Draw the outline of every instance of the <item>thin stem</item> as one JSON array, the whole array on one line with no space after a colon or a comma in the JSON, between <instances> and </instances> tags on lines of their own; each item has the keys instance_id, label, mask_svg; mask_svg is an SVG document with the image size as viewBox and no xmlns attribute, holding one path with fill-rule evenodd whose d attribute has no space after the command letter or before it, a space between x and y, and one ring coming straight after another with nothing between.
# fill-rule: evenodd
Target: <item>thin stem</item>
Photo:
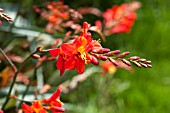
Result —
<instances>
[{"instance_id":1,"label":"thin stem","mask_svg":"<svg viewBox=\"0 0 170 113\"><path fill-rule=\"evenodd\" d=\"M8 57L2 49L0 47L0 51L2 54L6 59L12 67L15 73L17 72L17 68Z\"/></svg>"},{"instance_id":2,"label":"thin stem","mask_svg":"<svg viewBox=\"0 0 170 113\"><path fill-rule=\"evenodd\" d=\"M20 65L17 71L14 76L13 80L10 87L7 97L2 107L2 110L4 110L6 105L7 105L8 101L9 101L12 90L16 80L17 76L26 62L30 59L28 58L31 58L31 55L35 53L36 52L33 53L26 58Z\"/></svg>"},{"instance_id":3,"label":"thin stem","mask_svg":"<svg viewBox=\"0 0 170 113\"><path fill-rule=\"evenodd\" d=\"M27 85L25 90L22 96L21 100L23 100L28 91L31 84L32 79L36 76L37 68L34 69L34 74L32 78L30 80L29 84ZM20 107L24 101L20 101L18 108L19 107Z\"/></svg>"}]
</instances>

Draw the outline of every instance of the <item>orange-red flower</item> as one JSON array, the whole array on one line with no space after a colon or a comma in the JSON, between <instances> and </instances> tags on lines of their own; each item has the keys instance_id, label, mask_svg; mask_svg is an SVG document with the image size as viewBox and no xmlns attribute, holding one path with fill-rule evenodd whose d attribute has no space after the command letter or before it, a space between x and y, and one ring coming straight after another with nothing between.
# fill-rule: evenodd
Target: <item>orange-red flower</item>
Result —
<instances>
[{"instance_id":1,"label":"orange-red flower","mask_svg":"<svg viewBox=\"0 0 170 113\"><path fill-rule=\"evenodd\" d=\"M56 66L60 71L60 75L62 75L64 73L65 69L72 70L76 68L76 69L80 74L84 72L85 66L85 64L87 64L91 63L97 64L95 57L89 54L89 52L97 50L103 47L98 43L98 41L93 40L91 36L91 33L87 32L88 30L88 24L89 23L85 22L83 24L83 31L79 37L75 39L73 43L67 44L62 44L60 48L53 49L49 50L49 53L54 57L59 56L58 59ZM95 63L94 62L95 60Z\"/></svg>"},{"instance_id":2,"label":"orange-red flower","mask_svg":"<svg viewBox=\"0 0 170 113\"><path fill-rule=\"evenodd\" d=\"M60 99L60 94L62 90L61 86L59 86L58 90L53 93L51 97L46 99L46 98L41 100L33 101L32 105L30 106L26 104L22 104L22 108L24 112L25 113L47 113L46 109L47 110L51 110L52 112L53 113L62 113L66 110L63 108L62 107L62 102L58 99ZM43 104L45 105L42 105Z\"/></svg>"},{"instance_id":3,"label":"orange-red flower","mask_svg":"<svg viewBox=\"0 0 170 113\"><path fill-rule=\"evenodd\" d=\"M101 74L104 75L107 73L112 74L114 74L117 70L117 68L112 62L108 61L104 61L106 62L102 62L100 65L102 68L103 69Z\"/></svg>"},{"instance_id":4,"label":"orange-red flower","mask_svg":"<svg viewBox=\"0 0 170 113\"><path fill-rule=\"evenodd\" d=\"M137 15L136 16L135 10L139 8L140 7L140 3L138 2L134 2L127 4L123 4L119 6L113 6L112 8L108 9L107 10L107 11L103 13L103 16L105 20L106 24L106 28L109 28L109 31L107 32L108 36L110 34L116 33L129 32L131 29L132 25L133 25Z\"/></svg>"},{"instance_id":5,"label":"orange-red flower","mask_svg":"<svg viewBox=\"0 0 170 113\"><path fill-rule=\"evenodd\" d=\"M50 106L49 109L52 110L53 113L61 113L65 111L64 107L63 109L62 106L62 102L58 99L60 99L60 94L62 90L61 86L59 86L58 90L54 92L50 98L41 100L41 102L42 102L49 105Z\"/></svg>"},{"instance_id":6,"label":"orange-red flower","mask_svg":"<svg viewBox=\"0 0 170 113\"><path fill-rule=\"evenodd\" d=\"M30 106L26 104L22 104L22 108L24 112L25 113L47 113L47 112L43 107L40 101L34 101L32 105Z\"/></svg>"}]
</instances>

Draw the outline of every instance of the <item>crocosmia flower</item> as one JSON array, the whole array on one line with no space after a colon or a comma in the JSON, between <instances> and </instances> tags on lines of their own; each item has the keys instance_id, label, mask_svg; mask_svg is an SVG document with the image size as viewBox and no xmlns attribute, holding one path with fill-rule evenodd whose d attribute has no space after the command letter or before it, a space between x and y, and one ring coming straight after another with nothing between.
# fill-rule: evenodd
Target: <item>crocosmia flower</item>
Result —
<instances>
[{"instance_id":1,"label":"crocosmia flower","mask_svg":"<svg viewBox=\"0 0 170 113\"><path fill-rule=\"evenodd\" d=\"M22 104L22 108L24 112L25 113L47 113L47 112L43 107L40 101L34 101L31 106L30 106L26 104Z\"/></svg>"},{"instance_id":2,"label":"crocosmia flower","mask_svg":"<svg viewBox=\"0 0 170 113\"><path fill-rule=\"evenodd\" d=\"M51 97L40 100L33 101L32 105L30 106L26 104L22 104L22 109L24 112L25 113L48 113L47 110L49 111L50 109L52 112L53 113L62 113L66 110L63 108L62 109L62 105L63 103L59 100L60 98L60 94L62 90L61 86L59 86L58 90L53 93Z\"/></svg>"},{"instance_id":3,"label":"crocosmia flower","mask_svg":"<svg viewBox=\"0 0 170 113\"><path fill-rule=\"evenodd\" d=\"M47 99L43 99L42 102L49 105L49 109L54 113L62 113L66 110L63 108L62 109L62 105L63 103L59 100L60 98L60 94L62 90L61 86L59 86L58 90L53 93L52 96Z\"/></svg>"},{"instance_id":4,"label":"crocosmia flower","mask_svg":"<svg viewBox=\"0 0 170 113\"><path fill-rule=\"evenodd\" d=\"M66 69L68 70L72 70L76 69L77 70L79 74L83 73L85 68L85 64L93 63L94 64L98 64L98 62L97 58L90 54L88 52L95 51L102 49L102 47L98 41L92 39L91 35L92 34L88 32L88 24L89 23L85 22L83 24L83 30L79 37L75 39L72 43L67 44L67 43L62 44L60 47L61 48L51 49L50 48L49 53L54 57L58 56L58 60L56 64L57 67L60 71L60 75L62 75Z\"/></svg>"},{"instance_id":5,"label":"crocosmia flower","mask_svg":"<svg viewBox=\"0 0 170 113\"><path fill-rule=\"evenodd\" d=\"M106 10L107 11L103 13L104 20L105 18L106 29L109 29L107 30L106 30L105 34L108 35L115 33L129 32L131 29L132 25L133 25L137 15L136 16L135 10L139 8L140 7L140 3L138 2L133 2L128 4L123 4L119 6L116 6L116 5L111 8Z\"/></svg>"}]
</instances>

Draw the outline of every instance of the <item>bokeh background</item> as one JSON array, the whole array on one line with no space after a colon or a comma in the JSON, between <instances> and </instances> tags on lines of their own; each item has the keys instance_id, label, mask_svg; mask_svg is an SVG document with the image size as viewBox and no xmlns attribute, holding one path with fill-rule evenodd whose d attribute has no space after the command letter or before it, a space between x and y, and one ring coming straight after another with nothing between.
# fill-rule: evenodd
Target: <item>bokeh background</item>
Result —
<instances>
[{"instance_id":1,"label":"bokeh background","mask_svg":"<svg viewBox=\"0 0 170 113\"><path fill-rule=\"evenodd\" d=\"M112 49L119 49L122 51L130 51L132 55L138 55L145 58L151 60L153 64L153 68L149 69L139 69L135 67L135 71L131 73L123 69L119 69L113 76L102 76L94 74L85 81L80 84L77 89L66 95L63 94L61 99L66 103L65 105L68 109L65 113L166 113L170 112L170 71L170 59L170 39L169 35L170 29L170 6L169 8L170 0L140 0L142 6L137 12L138 17L130 33L116 34L106 37L107 40L106 43L102 43L104 47L108 47ZM65 4L69 5L71 8L75 9L82 6L89 6L96 7L103 11L115 4L119 5L123 3L132 2L129 0L84 0L80 1L76 0L64 0ZM46 1L44 0L26 0L22 1L18 0L2 0L2 3L11 3L20 6L25 7L29 9L34 5ZM81 21L86 21L92 23L98 18L94 16L88 15ZM1 35L0 40L1 47L3 47L9 42L5 42L5 38L4 35ZM29 20L33 19L34 23L38 22L30 12L29 16Z\"/></svg>"}]
</instances>

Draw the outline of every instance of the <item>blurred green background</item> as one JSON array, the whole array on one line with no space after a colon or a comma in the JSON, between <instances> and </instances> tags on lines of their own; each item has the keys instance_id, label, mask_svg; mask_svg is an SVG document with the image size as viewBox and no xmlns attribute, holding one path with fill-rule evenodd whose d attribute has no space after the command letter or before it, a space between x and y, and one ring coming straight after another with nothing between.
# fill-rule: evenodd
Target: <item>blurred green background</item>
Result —
<instances>
[{"instance_id":1,"label":"blurred green background","mask_svg":"<svg viewBox=\"0 0 170 113\"><path fill-rule=\"evenodd\" d=\"M81 107L81 111L76 112L79 113L79 112L86 113L166 113L170 112L170 75L169 77L170 69L170 49L170 39L169 35L170 27L170 6L169 8L170 0L140 0L142 7L137 11L138 17L132 29L131 33L127 34L122 34L114 35L107 37L107 41L104 45L111 48L118 49L116 47L123 51L131 51L131 55L138 55L146 58L151 60L153 64L153 69L141 69L135 68L135 72L131 74L125 70L119 69L113 77L109 79L105 77L95 76L94 78L90 78L88 82L81 84L78 91L76 91L75 95L71 93L73 100ZM72 6L77 5L89 4L104 10L108 7L110 7L114 4L120 4L126 2L130 2L130 0L97 0L89 1L85 0L82 2L77 3L77 0L73 1L75 2L69 1ZM92 89L87 89L84 93L84 87ZM77 102L75 100L78 98ZM90 82L93 81L93 84Z\"/></svg>"},{"instance_id":2,"label":"blurred green background","mask_svg":"<svg viewBox=\"0 0 170 113\"><path fill-rule=\"evenodd\" d=\"M169 63L170 65L169 57L170 59L170 40L169 36L170 28L170 0L140 0L142 7L137 11L138 17L133 27L131 32L127 34L117 34L107 37L107 42L102 44L106 47L113 49L119 49L122 51L130 51L132 55L138 55L145 58L151 60L153 64L153 68L149 69L141 69L135 68L135 72L131 73L123 69L119 69L114 76L104 76L96 75L92 76L78 86L78 88L67 95L63 95L62 99L68 109L65 113L166 113L170 112L170 78L169 74L170 68ZM81 6L91 6L96 7L104 11L108 8L112 7L113 3L119 5L123 3L130 2L130 0L84 0L80 1L74 0L65 0L65 4L69 4L71 8L77 8ZM26 1L21 3L21 4L30 8L33 3L38 3L46 1L44 0L31 1ZM86 16L84 20L88 22L93 22L97 17ZM17 2L14 0L8 0L7 2ZM17 1L18 3L21 1ZM88 18L88 20L85 19Z\"/></svg>"}]
</instances>

